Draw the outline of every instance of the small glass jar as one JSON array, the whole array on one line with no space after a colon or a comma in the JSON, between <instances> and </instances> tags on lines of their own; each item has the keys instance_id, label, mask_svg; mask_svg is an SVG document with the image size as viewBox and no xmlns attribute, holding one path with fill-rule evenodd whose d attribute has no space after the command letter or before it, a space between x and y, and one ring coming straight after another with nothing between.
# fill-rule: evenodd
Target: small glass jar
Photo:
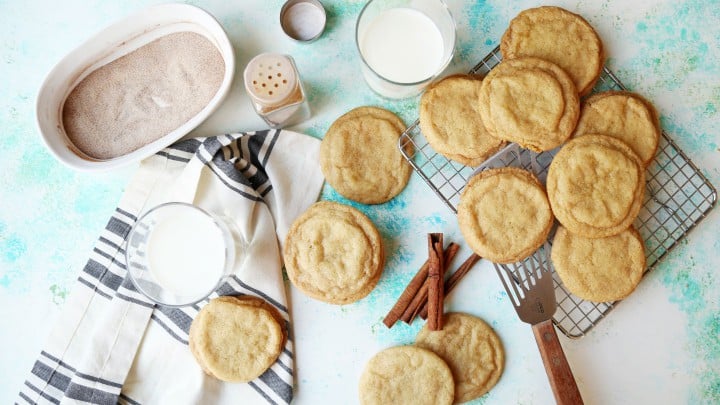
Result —
<instances>
[{"instance_id":1,"label":"small glass jar","mask_svg":"<svg viewBox=\"0 0 720 405\"><path fill-rule=\"evenodd\" d=\"M300 123L310 117L310 111L308 102L293 58L288 55L269 53L263 53L253 58L246 67L244 73L244 84L253 104L255 111L271 128L280 128Z\"/></svg>"}]
</instances>

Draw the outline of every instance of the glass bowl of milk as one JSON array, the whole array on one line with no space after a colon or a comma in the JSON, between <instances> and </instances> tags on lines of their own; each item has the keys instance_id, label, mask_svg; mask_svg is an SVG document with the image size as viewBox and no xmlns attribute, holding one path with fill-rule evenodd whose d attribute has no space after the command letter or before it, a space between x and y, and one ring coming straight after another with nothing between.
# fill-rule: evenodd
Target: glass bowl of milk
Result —
<instances>
[{"instance_id":1,"label":"glass bowl of milk","mask_svg":"<svg viewBox=\"0 0 720 405\"><path fill-rule=\"evenodd\" d=\"M456 27L455 22L446 4L441 0L370 0L364 7L358 17L356 28L356 43L362 62L363 75L370 88L381 96L393 99L401 99L417 95L448 66L454 54L456 38Z\"/></svg>"},{"instance_id":2,"label":"glass bowl of milk","mask_svg":"<svg viewBox=\"0 0 720 405\"><path fill-rule=\"evenodd\" d=\"M156 303L167 306L182 306L194 304L206 298L216 289L241 261L244 256L244 241L230 221L191 204L179 202L169 202L152 208L141 216L131 230L127 241L126 252L127 269L131 280L139 291Z\"/></svg>"}]
</instances>

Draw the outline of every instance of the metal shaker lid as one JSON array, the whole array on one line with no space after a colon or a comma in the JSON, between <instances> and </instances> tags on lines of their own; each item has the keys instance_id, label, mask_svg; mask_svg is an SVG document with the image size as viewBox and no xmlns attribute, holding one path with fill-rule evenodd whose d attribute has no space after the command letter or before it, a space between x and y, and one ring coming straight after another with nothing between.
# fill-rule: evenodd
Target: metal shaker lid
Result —
<instances>
[{"instance_id":1,"label":"metal shaker lid","mask_svg":"<svg viewBox=\"0 0 720 405\"><path fill-rule=\"evenodd\" d=\"M271 53L264 53L258 55L251 60L246 67L244 73L244 82L246 89L250 95L264 104L271 105L275 105L282 102L296 88L297 76L293 63L286 55Z\"/></svg>"},{"instance_id":2,"label":"metal shaker lid","mask_svg":"<svg viewBox=\"0 0 720 405\"><path fill-rule=\"evenodd\" d=\"M283 6L280 13L280 21L283 31L290 37L298 41L305 42L310 42L321 36L326 24L326 12L321 2L317 0L287 0Z\"/></svg>"}]
</instances>

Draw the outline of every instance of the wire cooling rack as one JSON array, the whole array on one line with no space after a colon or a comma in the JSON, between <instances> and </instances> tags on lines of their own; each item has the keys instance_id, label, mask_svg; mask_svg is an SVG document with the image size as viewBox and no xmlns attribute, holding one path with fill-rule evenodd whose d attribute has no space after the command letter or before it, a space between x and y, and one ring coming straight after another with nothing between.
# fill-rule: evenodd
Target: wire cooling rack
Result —
<instances>
[{"instance_id":1,"label":"wire cooling rack","mask_svg":"<svg viewBox=\"0 0 720 405\"><path fill-rule=\"evenodd\" d=\"M707 179L663 130L655 159L646 172L646 191L644 203L634 224L644 239L647 259L646 273L655 268L659 261L684 239L688 233L701 221L716 204L717 192ZM399 137L399 148L418 174L453 212L457 212L460 195L467 182L474 173L486 168L513 166L531 170L544 184L550 163L557 150L535 153L512 143L475 169L447 159L433 150L420 131L418 120ZM555 325L568 337L577 338L585 335L615 307L618 302L595 303L578 298L567 291L552 267L547 250L550 244L548 243L525 261L514 265L499 265L509 271L519 275L520 266L540 264L552 269L558 308L553 318ZM626 89L613 73L605 67L592 93ZM503 59L497 47L469 72L484 76Z\"/></svg>"}]
</instances>

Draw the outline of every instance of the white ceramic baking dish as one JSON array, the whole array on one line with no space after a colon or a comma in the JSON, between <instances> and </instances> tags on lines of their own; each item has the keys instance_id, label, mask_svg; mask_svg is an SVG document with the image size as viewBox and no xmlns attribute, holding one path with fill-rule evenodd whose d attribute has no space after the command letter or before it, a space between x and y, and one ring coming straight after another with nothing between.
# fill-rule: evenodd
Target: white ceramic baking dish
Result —
<instances>
[{"instance_id":1,"label":"white ceramic baking dish","mask_svg":"<svg viewBox=\"0 0 720 405\"><path fill-rule=\"evenodd\" d=\"M36 106L36 118L43 141L51 152L58 160L72 168L83 171L97 171L113 169L145 158L175 142L200 124L218 107L229 91L235 68L233 48L221 25L209 13L195 6L180 4L166 4L146 8L117 22L101 31L64 57L49 73L39 91ZM225 72L223 80L215 95L201 111L179 127L158 139L130 153L109 160L100 160L89 157L71 143L64 130L62 120L62 108L67 97L77 84L95 70L163 36L173 33L189 31L201 34L217 47L225 63Z\"/></svg>"}]
</instances>

